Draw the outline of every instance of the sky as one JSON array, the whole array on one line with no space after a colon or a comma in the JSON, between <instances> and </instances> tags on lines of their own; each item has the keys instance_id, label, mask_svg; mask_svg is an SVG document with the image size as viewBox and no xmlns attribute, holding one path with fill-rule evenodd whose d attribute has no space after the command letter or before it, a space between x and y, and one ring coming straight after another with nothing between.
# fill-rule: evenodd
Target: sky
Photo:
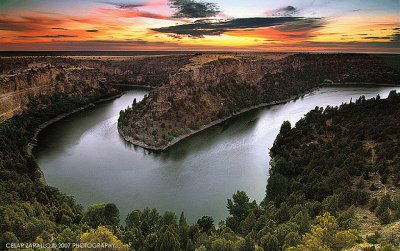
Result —
<instances>
[{"instance_id":1,"label":"sky","mask_svg":"<svg viewBox=\"0 0 400 251\"><path fill-rule=\"evenodd\" d=\"M366 52L373 53L400 53L400 0L123 0L119 1L101 0L0 0L0 50L31 50L48 51L67 50L80 51L123 50L214 51L269 51L273 52L290 51Z\"/></svg>"}]
</instances>

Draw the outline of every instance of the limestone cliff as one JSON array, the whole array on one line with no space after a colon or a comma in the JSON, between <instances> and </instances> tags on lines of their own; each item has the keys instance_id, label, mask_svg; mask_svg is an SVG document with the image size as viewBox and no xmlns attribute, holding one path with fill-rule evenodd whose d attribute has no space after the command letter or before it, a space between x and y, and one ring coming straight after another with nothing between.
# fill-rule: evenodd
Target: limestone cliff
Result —
<instances>
[{"instance_id":1,"label":"limestone cliff","mask_svg":"<svg viewBox=\"0 0 400 251\"><path fill-rule=\"evenodd\" d=\"M357 82L395 84L399 83L399 73L387 66L381 58L373 56L356 54L305 54L283 55L229 55L200 55L191 59L191 63L186 65L176 72L170 75L169 83L163 85L151 91L146 99L121 113L119 124L119 132L130 142L152 149L163 149L196 131L219 122L235 114L252 107L288 99L317 87L324 83L338 83Z\"/></svg>"},{"instance_id":2,"label":"limestone cliff","mask_svg":"<svg viewBox=\"0 0 400 251\"><path fill-rule=\"evenodd\" d=\"M183 56L120 57L9 57L0 58L0 122L22 111L28 102L30 96L45 95L50 95L56 92L61 92L82 97L91 97L100 94L106 94L114 91L114 84L157 86L168 82L170 72L175 71L189 62L189 56L181 55Z\"/></svg>"}]
</instances>

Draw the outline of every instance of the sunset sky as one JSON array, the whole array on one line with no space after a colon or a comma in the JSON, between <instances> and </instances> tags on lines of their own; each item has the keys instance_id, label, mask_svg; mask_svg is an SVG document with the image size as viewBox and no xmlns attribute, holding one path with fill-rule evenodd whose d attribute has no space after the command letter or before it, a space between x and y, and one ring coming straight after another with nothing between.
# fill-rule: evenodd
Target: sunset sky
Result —
<instances>
[{"instance_id":1,"label":"sunset sky","mask_svg":"<svg viewBox=\"0 0 400 251\"><path fill-rule=\"evenodd\" d=\"M332 51L357 52L400 53L400 0L240 0L125 0L118 1L100 0L0 0L0 50L158 50L195 50L212 51L217 50L240 51Z\"/></svg>"}]
</instances>

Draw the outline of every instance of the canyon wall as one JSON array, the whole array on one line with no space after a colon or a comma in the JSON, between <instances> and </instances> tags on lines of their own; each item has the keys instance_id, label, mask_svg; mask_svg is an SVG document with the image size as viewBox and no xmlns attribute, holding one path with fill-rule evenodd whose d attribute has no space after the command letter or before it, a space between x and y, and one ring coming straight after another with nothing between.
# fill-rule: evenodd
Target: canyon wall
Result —
<instances>
[{"instance_id":1,"label":"canyon wall","mask_svg":"<svg viewBox=\"0 0 400 251\"><path fill-rule=\"evenodd\" d=\"M229 54L224 56L220 55L200 55L192 58L191 63L184 66L175 73L170 74L169 84L165 84L151 91L146 99L121 113L119 124L119 131L125 139L135 144L151 149L163 149L175 143L184 137L253 107L277 102L288 99L311 90L319 86L323 83L329 84L355 82L389 84L400 84L400 73L387 65L381 57L357 54L324 54L244 55Z\"/></svg>"},{"instance_id":2,"label":"canyon wall","mask_svg":"<svg viewBox=\"0 0 400 251\"><path fill-rule=\"evenodd\" d=\"M118 85L135 85L155 87L143 101L122 113L119 123L119 131L129 141L149 148L160 149L167 147L184 136L252 107L287 99L318 87L322 83L336 83L357 82L399 84L399 72L388 66L381 57L361 54L243 54L231 53L155 56L111 57L0 57L0 122L5 120L24 110L31 97L62 92L72 96L87 97L96 97L114 93Z\"/></svg>"},{"instance_id":3,"label":"canyon wall","mask_svg":"<svg viewBox=\"0 0 400 251\"><path fill-rule=\"evenodd\" d=\"M117 57L15 57L8 57L0 58L0 122L5 120L21 112L26 106L29 101L29 97L34 97L38 95L50 95L56 92L61 92L81 97L92 97L100 94L115 93L115 84L122 85L135 85L156 86L164 84L168 81L169 73L175 71L189 62L189 56L181 55L183 56Z\"/></svg>"}]
</instances>

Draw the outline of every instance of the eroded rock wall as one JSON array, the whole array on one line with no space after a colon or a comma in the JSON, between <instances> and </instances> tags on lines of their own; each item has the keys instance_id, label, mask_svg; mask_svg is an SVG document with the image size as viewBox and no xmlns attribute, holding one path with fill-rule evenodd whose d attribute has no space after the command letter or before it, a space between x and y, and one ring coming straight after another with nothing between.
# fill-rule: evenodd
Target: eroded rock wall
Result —
<instances>
[{"instance_id":1,"label":"eroded rock wall","mask_svg":"<svg viewBox=\"0 0 400 251\"><path fill-rule=\"evenodd\" d=\"M151 91L147 98L133 108L125 111L122 115L119 122L119 130L126 139L136 144L155 149L162 149L174 143L178 139L190 134L210 124L229 117L236 113L262 104L285 100L308 91L319 86L324 82L328 84L353 82L399 84L399 72L386 65L380 57L358 54L295 54L272 58L261 55L251 56L242 56L216 57L211 60L191 59L192 63L185 66L175 73L170 75L169 83L161 86Z\"/></svg>"},{"instance_id":2,"label":"eroded rock wall","mask_svg":"<svg viewBox=\"0 0 400 251\"><path fill-rule=\"evenodd\" d=\"M115 84L122 85L135 85L156 86L168 83L170 72L176 71L184 65L188 63L190 56L180 55L182 56L120 57L9 57L0 58L0 122L12 117L12 116L21 112L26 106L29 101L29 97L34 97L38 95L50 95L56 92L62 92L72 95L87 97L95 95L99 93L107 93L115 88Z\"/></svg>"}]
</instances>

